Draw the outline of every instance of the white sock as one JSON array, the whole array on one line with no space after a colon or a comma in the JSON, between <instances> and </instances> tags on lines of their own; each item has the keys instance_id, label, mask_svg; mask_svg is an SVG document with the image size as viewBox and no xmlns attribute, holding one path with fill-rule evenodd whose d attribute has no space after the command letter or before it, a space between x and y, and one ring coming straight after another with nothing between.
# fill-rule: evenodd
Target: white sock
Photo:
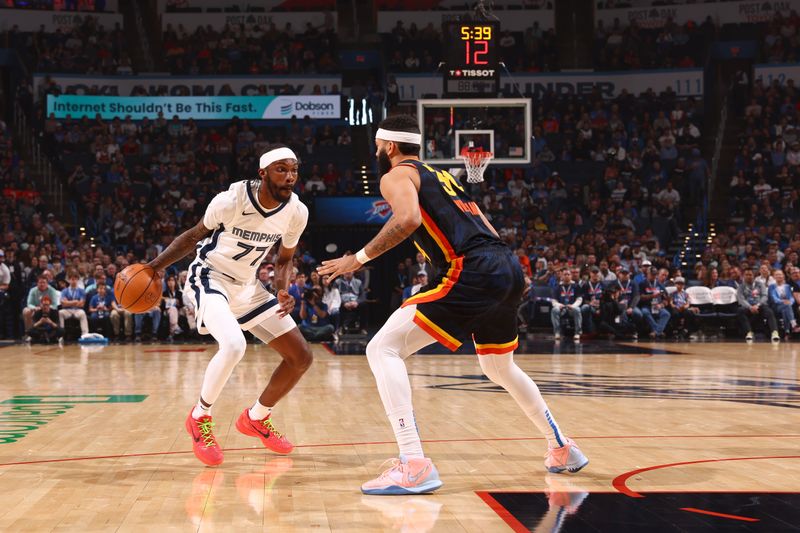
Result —
<instances>
[{"instance_id":1,"label":"white sock","mask_svg":"<svg viewBox=\"0 0 800 533\"><path fill-rule=\"evenodd\" d=\"M549 448L560 447L566 443L566 439L548 408L537 386L530 377L513 362L513 352L500 355L482 355L478 356L481 368L486 376L495 383L501 386L510 394L547 440Z\"/></svg>"},{"instance_id":2,"label":"white sock","mask_svg":"<svg viewBox=\"0 0 800 533\"><path fill-rule=\"evenodd\" d=\"M248 414L250 419L255 421L258 420L262 420L266 418L270 415L273 408L262 405L257 399L254 404L249 410Z\"/></svg>"},{"instance_id":3,"label":"white sock","mask_svg":"<svg viewBox=\"0 0 800 533\"><path fill-rule=\"evenodd\" d=\"M192 418L198 419L204 416L211 416L211 406L205 406L199 399L192 412Z\"/></svg>"},{"instance_id":4,"label":"white sock","mask_svg":"<svg viewBox=\"0 0 800 533\"><path fill-rule=\"evenodd\" d=\"M388 415L394 431L394 436L397 441L397 445L400 449L400 455L404 455L410 459L424 459L425 455L422 451L422 443L419 439L419 430L417 430L417 423L414 417L414 410L410 407L405 408L401 408Z\"/></svg>"}]
</instances>

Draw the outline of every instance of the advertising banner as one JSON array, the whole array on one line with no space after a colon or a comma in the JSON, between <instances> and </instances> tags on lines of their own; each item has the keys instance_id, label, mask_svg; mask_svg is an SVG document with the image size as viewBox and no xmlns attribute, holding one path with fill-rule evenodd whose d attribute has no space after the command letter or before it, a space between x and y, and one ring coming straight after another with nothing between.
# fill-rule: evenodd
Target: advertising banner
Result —
<instances>
[{"instance_id":1,"label":"advertising banner","mask_svg":"<svg viewBox=\"0 0 800 533\"><path fill-rule=\"evenodd\" d=\"M174 28L181 26L188 32L194 32L197 28L210 26L216 31L222 30L227 25L243 25L249 29L255 27L266 31L273 23L278 30L284 30L288 23L295 32L304 32L307 22L317 28L327 24L336 27L336 12L319 12L310 12L228 13L223 12L213 13L165 13L161 15L163 29L170 25Z\"/></svg>"},{"instance_id":2,"label":"advertising banner","mask_svg":"<svg viewBox=\"0 0 800 533\"><path fill-rule=\"evenodd\" d=\"M392 213L388 202L377 196L365 196L361 197L317 197L314 201L314 214L316 223L332 225L367 224L382 225L389 219Z\"/></svg>"},{"instance_id":3,"label":"advertising banner","mask_svg":"<svg viewBox=\"0 0 800 533\"><path fill-rule=\"evenodd\" d=\"M341 75L285 76L241 76L207 77L157 75L121 76L96 76L61 74L46 74L36 73L34 77L34 93L38 96L40 88L48 78L57 84L63 93L83 95L87 94L112 96L257 96L262 88L269 95L278 95L288 87L290 93L298 95L311 95L317 86L324 96L341 87Z\"/></svg>"},{"instance_id":4,"label":"advertising banner","mask_svg":"<svg viewBox=\"0 0 800 533\"><path fill-rule=\"evenodd\" d=\"M777 11L784 15L789 15L792 9L797 9L797 2L793 0L780 0L776 1L755 1L733 2L727 1L715 3L675 5L670 6L610 9L596 9L596 21L602 21L607 28L612 26L616 18L624 28L634 21L642 28L655 28L662 27L670 20L678 24L683 25L690 21L701 24L709 15L717 26L728 23L754 23L771 21Z\"/></svg>"},{"instance_id":5,"label":"advertising banner","mask_svg":"<svg viewBox=\"0 0 800 533\"><path fill-rule=\"evenodd\" d=\"M398 21L403 21L403 26L407 31L414 23L420 31L431 22L438 31L443 23L453 20L463 20L466 15L473 15L472 11L378 11L377 29L379 33L390 33L396 26ZM537 9L539 10L495 10L492 14L500 20L501 28L505 30L523 32L537 23L542 31L551 30L555 25L555 10Z\"/></svg>"},{"instance_id":6,"label":"advertising banner","mask_svg":"<svg viewBox=\"0 0 800 533\"><path fill-rule=\"evenodd\" d=\"M123 15L113 13L94 13L58 11L46 11L23 9L2 9L0 19L0 31L6 31L16 26L20 32L32 32L39 31L42 25L47 32L54 32L60 29L67 30L84 23L86 18L91 17L97 19L98 24L108 30L112 29L115 24L123 25Z\"/></svg>"},{"instance_id":7,"label":"advertising banner","mask_svg":"<svg viewBox=\"0 0 800 533\"><path fill-rule=\"evenodd\" d=\"M698 97L704 95L703 69L672 69L666 70L611 72L516 74L512 78L501 74L500 89L510 96L519 96L517 89L526 96L539 97L550 89L560 95L574 95L589 94L596 86L604 98L613 98L618 96L624 88L630 93L637 95L651 88L658 93L671 86L679 97ZM401 101L411 101L421 98L425 95L440 97L443 91L442 75L411 75L395 74Z\"/></svg>"},{"instance_id":8,"label":"advertising banner","mask_svg":"<svg viewBox=\"0 0 800 533\"><path fill-rule=\"evenodd\" d=\"M759 64L754 66L754 78L762 80L766 85L772 84L774 80L778 80L781 85L785 85L788 80L793 80L796 86L800 86L800 64L793 63L787 64Z\"/></svg>"},{"instance_id":9,"label":"advertising banner","mask_svg":"<svg viewBox=\"0 0 800 533\"><path fill-rule=\"evenodd\" d=\"M283 96L227 97L116 97L63 95L59 96L47 95L47 114L53 113L56 118L65 118L69 115L74 118L99 116L104 119L123 118L129 116L135 120L158 118L160 114L169 119L176 116L180 119L209 120L229 119L236 117L243 119L289 119L293 117L301 118L308 116L313 119L339 119L341 115L340 96Z\"/></svg>"}]
</instances>

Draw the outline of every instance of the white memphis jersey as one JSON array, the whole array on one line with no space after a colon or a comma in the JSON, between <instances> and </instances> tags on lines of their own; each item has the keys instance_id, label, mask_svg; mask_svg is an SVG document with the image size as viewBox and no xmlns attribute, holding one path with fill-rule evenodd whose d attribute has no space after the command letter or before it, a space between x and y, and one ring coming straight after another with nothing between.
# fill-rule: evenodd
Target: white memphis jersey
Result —
<instances>
[{"instance_id":1,"label":"white memphis jersey","mask_svg":"<svg viewBox=\"0 0 800 533\"><path fill-rule=\"evenodd\" d=\"M292 248L297 245L308 221L308 209L293 192L288 201L271 210L263 208L257 200L257 183L246 180L233 183L228 190L216 195L208 205L203 220L205 227L214 232L198 244L196 261L200 261L216 272L241 283L255 283L257 269L267 252L281 239L284 247Z\"/></svg>"}]
</instances>

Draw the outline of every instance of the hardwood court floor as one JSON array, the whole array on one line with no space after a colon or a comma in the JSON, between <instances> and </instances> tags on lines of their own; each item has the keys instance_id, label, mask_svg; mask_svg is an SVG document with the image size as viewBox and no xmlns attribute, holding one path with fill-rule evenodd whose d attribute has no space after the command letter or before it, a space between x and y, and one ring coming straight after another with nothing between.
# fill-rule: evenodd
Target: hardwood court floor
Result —
<instances>
[{"instance_id":1,"label":"hardwood court floor","mask_svg":"<svg viewBox=\"0 0 800 533\"><path fill-rule=\"evenodd\" d=\"M103 347L11 346L0 351L0 531L508 531L513 530L582 531L673 531L671 515L692 525L688 530L718 530L731 526L773 531L794 530L800 520L792 511L800 486L800 344L585 344L576 351L567 342L556 355L548 343L535 355L517 355L518 364L538 382L564 432L577 440L592 463L574 476L547 475L541 462L545 443L510 397L483 378L473 355L417 355L408 361L420 431L427 454L435 460L445 485L436 495L394 498L361 496L358 485L379 472L381 463L397 451L364 356L333 355L320 345L314 346L316 360L308 374L275 411L275 423L299 446L289 457L275 457L235 430L234 421L243 408L253 403L278 357L266 346L251 346L214 408L217 436L226 453L223 466L207 469L194 458L183 420L196 399L206 363L215 349L208 345L128 345Z\"/></svg>"}]
</instances>

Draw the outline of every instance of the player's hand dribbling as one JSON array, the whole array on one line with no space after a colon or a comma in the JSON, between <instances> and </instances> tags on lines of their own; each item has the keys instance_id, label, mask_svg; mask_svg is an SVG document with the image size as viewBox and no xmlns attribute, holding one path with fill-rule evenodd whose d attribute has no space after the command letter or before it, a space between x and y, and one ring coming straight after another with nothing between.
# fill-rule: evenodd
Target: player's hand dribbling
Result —
<instances>
[{"instance_id":1,"label":"player's hand dribbling","mask_svg":"<svg viewBox=\"0 0 800 533\"><path fill-rule=\"evenodd\" d=\"M280 290L277 294L279 305L279 309L278 315L282 318L290 314L295 306L295 298L290 295L286 290Z\"/></svg>"},{"instance_id":2,"label":"player's hand dribbling","mask_svg":"<svg viewBox=\"0 0 800 533\"><path fill-rule=\"evenodd\" d=\"M355 255L346 255L339 258L325 261L322 261L322 265L317 268L317 272L321 275L330 275L329 282L331 282L336 278L345 273L349 272L353 272L360 269L363 265L357 260Z\"/></svg>"}]
</instances>

